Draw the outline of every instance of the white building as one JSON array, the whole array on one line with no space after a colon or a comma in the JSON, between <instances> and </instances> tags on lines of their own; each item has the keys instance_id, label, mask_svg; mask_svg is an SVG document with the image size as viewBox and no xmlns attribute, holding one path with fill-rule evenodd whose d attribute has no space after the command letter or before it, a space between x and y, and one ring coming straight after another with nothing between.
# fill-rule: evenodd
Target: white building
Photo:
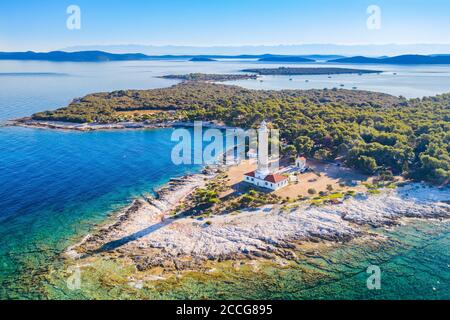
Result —
<instances>
[{"instance_id":1,"label":"white building","mask_svg":"<svg viewBox=\"0 0 450 320\"><path fill-rule=\"evenodd\" d=\"M275 190L283 187L288 185L289 179L282 175L275 173L271 172L269 165L269 154L268 150L269 142L269 132L266 125L265 121L263 121L260 126L258 133L258 152L257 156L258 160L258 167L256 171L249 172L244 175L244 181L259 187Z\"/></svg>"},{"instance_id":2,"label":"white building","mask_svg":"<svg viewBox=\"0 0 450 320\"><path fill-rule=\"evenodd\" d=\"M289 179L283 175L277 174L276 173L267 175L262 179L261 178L257 178L255 174L258 171L255 171L247 173L244 176L244 181L254 185L258 187L261 187L273 190L277 190L288 185Z\"/></svg>"},{"instance_id":3,"label":"white building","mask_svg":"<svg viewBox=\"0 0 450 320\"><path fill-rule=\"evenodd\" d=\"M298 156L295 161L295 165L298 171L303 172L307 169L306 162L306 158L302 156Z\"/></svg>"}]
</instances>

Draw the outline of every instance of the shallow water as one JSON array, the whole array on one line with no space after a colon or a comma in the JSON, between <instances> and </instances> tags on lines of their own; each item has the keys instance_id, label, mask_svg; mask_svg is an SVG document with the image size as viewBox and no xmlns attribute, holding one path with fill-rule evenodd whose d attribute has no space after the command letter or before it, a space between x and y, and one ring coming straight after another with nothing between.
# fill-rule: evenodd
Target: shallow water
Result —
<instances>
[{"instance_id":1,"label":"shallow water","mask_svg":"<svg viewBox=\"0 0 450 320\"><path fill-rule=\"evenodd\" d=\"M150 276L137 273L131 268L124 268L113 260L102 260L78 265L80 272L80 287L74 290L68 288L67 281L72 274L71 267L63 265L45 280L45 294L51 298L66 299L109 299L113 298L132 299L140 298L155 299L450 299L450 249L450 222L426 221L415 220L389 231L373 230L389 237L385 240L380 239L359 240L344 244L310 247L297 255L298 259L287 266L282 267L276 264L262 262L252 263L244 262L237 267L230 262L212 264L207 272L191 272L169 277L164 280L156 280ZM380 289L369 289L367 285L368 277L367 269L370 265L380 268Z\"/></svg>"},{"instance_id":2,"label":"shallow water","mask_svg":"<svg viewBox=\"0 0 450 320\"><path fill-rule=\"evenodd\" d=\"M135 197L167 182L169 178L197 170L195 166L175 167L170 160L170 152L173 144L170 140L171 129L163 130L82 133L6 127L0 128L0 298L35 298L48 296L71 297L64 286L45 291L40 276L53 266L56 255L115 210L122 207ZM248 67L273 67L278 65L242 61L203 63L174 61L87 63L14 62L0 60L0 122L40 111L64 106L74 98L93 92L123 89L141 89L167 86L178 82L155 77L166 74L181 74L191 72L211 72L218 73L235 72ZM356 85L360 88L382 91L414 97L450 91L450 67L435 67L359 66L363 68L387 70L383 75L346 75L334 76L330 79L312 75L308 84L303 76L290 77L265 77L263 82L251 80L237 83L250 88L312 88L333 87L343 83L348 87ZM332 298L342 289L348 297L360 297L361 293L346 282L331 284L300 294L290 287L302 284L295 276L291 272L268 268L273 276L265 275L270 283L261 282L256 274L251 282L216 282L207 277L200 279L194 277L184 284L163 294L165 298L184 297L220 297L212 292L218 286L223 289L223 297L278 297L288 298L309 297ZM430 233L437 232L436 236L419 236L423 244L419 252L408 258L392 260L392 269L403 268L405 260L413 266L406 270L407 280L398 277L399 286L393 286L390 293L379 297L409 297L413 293L433 298L436 292L427 292L429 279L441 278L441 284L448 280L448 270L443 267L449 258L448 223L441 229L431 225ZM334 277L339 277L348 267L338 255L336 271L326 271ZM405 283L409 279L419 279L420 288ZM437 291L445 298L449 291ZM239 280L240 275L229 275Z\"/></svg>"}]
</instances>

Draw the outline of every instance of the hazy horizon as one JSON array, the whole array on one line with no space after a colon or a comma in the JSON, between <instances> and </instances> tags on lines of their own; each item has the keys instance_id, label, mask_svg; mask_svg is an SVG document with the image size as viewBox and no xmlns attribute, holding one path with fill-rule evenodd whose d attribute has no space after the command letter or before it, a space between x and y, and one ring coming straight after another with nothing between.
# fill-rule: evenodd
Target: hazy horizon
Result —
<instances>
[{"instance_id":1,"label":"hazy horizon","mask_svg":"<svg viewBox=\"0 0 450 320\"><path fill-rule=\"evenodd\" d=\"M125 3L102 0L95 1L79 0L74 2L65 0L59 1L43 0L38 2L29 0L0 2L0 51L37 51L44 52L67 48L104 47L119 51L127 47L137 47L145 53L155 54L236 53L236 48L241 49L240 53L327 54L341 54L388 55L410 53L431 54L450 53L450 32L450 23L446 15L450 8L450 2L442 0L433 0L425 2L400 0L396 1L379 0L375 2L364 0L350 0L343 2L321 0L315 1L280 0L276 1L238 0L203 1L199 0L184 1L180 0L151 1L131 0Z\"/></svg>"},{"instance_id":2,"label":"hazy horizon","mask_svg":"<svg viewBox=\"0 0 450 320\"><path fill-rule=\"evenodd\" d=\"M408 54L450 54L450 44L290 44L270 45L243 45L191 46L169 45L117 44L110 45L77 45L57 49L71 52L78 51L99 50L114 53L141 53L149 55L190 55L209 54L213 55L270 54L301 55L341 55L352 56L356 55L377 56L388 55L388 56Z\"/></svg>"},{"instance_id":3,"label":"hazy horizon","mask_svg":"<svg viewBox=\"0 0 450 320\"><path fill-rule=\"evenodd\" d=\"M3 52L21 52L28 51L39 52L62 51L68 52L85 51L102 51L112 53L140 53L148 55L253 55L271 54L288 55L329 55L354 56L359 55L379 57L380 56L390 56L410 54L432 55L441 54L450 54L450 44L302 44L258 45L244 45L200 46L162 45L128 44L113 44L109 45L77 45L61 48L56 48L48 50L35 50L32 48L20 51L0 51Z\"/></svg>"}]
</instances>

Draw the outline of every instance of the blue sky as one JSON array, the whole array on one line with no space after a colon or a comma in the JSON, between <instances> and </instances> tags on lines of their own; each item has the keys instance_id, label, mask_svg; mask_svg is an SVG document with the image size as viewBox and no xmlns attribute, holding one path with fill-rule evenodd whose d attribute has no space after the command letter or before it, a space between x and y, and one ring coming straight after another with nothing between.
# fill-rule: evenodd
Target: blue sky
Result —
<instances>
[{"instance_id":1,"label":"blue sky","mask_svg":"<svg viewBox=\"0 0 450 320\"><path fill-rule=\"evenodd\" d=\"M264 45L322 43L357 44L403 43L450 43L450 0L336 0L332 1L322 0L130 0L126 1L112 0L38 0L0 0L0 51L27 50L49 50L79 45L129 44L214 46L219 45ZM66 25L67 15L66 10L71 3L81 7L81 30L67 30ZM366 26L367 6L377 4L381 9L381 30L369 30Z\"/></svg>"}]
</instances>

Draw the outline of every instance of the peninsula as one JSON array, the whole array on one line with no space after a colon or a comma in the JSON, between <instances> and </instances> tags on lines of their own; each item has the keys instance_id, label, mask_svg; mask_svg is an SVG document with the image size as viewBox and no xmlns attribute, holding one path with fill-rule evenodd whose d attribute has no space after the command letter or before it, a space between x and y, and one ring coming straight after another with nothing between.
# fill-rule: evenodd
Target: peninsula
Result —
<instances>
[{"instance_id":1,"label":"peninsula","mask_svg":"<svg viewBox=\"0 0 450 320\"><path fill-rule=\"evenodd\" d=\"M300 153L307 157L308 170L282 176L288 185L266 192L243 180L258 167L248 159L230 166L218 165L204 167L202 172L173 179L157 191L155 196L145 195L134 199L131 204L115 213L108 222L99 226L63 253L64 270L82 264L84 277L111 279L111 283L124 282L139 289L148 284L181 279L185 274L214 274L219 268L227 273L248 268L255 274L265 265L285 268L311 256L323 258L329 248L347 243L351 246L362 242L381 247L387 240L382 234L387 228L405 223L411 218L447 220L450 216L449 187L450 158L448 153L449 109L450 94L411 100L375 92L344 90L250 90L239 87L199 81L186 81L168 88L147 90L126 90L92 94L75 100L67 107L35 114L30 118L15 120L17 125L63 128L120 128L123 122L126 128L148 128L162 126L187 125L197 119L216 126L225 125L246 128L256 127L266 120L281 132L281 166L292 167L292 155ZM67 274L52 274L52 279L66 279Z\"/></svg>"},{"instance_id":2,"label":"peninsula","mask_svg":"<svg viewBox=\"0 0 450 320\"><path fill-rule=\"evenodd\" d=\"M231 81L242 80L253 79L257 79L257 76L252 74L215 74L193 73L182 75L165 75L160 78L188 81L207 81L216 82Z\"/></svg>"},{"instance_id":3,"label":"peninsula","mask_svg":"<svg viewBox=\"0 0 450 320\"><path fill-rule=\"evenodd\" d=\"M193 81L182 83L168 88L145 90L122 90L106 93L96 93L74 100L66 107L57 110L36 113L32 117L11 121L17 125L60 127L73 128L74 122L93 130L97 126L109 127L122 123L138 128L173 124L177 122L206 121L220 121L229 126L251 128L265 120L270 121L273 126L280 129L281 137L285 143L284 152L295 151L306 156L329 161L339 160L348 166L371 174L384 172L420 181L424 180L437 184L448 184L450 179L450 149L448 137L450 112L447 106L450 102L450 95L446 94L428 98L410 100L376 92L337 89L327 90L251 90L233 86Z\"/></svg>"}]
</instances>

